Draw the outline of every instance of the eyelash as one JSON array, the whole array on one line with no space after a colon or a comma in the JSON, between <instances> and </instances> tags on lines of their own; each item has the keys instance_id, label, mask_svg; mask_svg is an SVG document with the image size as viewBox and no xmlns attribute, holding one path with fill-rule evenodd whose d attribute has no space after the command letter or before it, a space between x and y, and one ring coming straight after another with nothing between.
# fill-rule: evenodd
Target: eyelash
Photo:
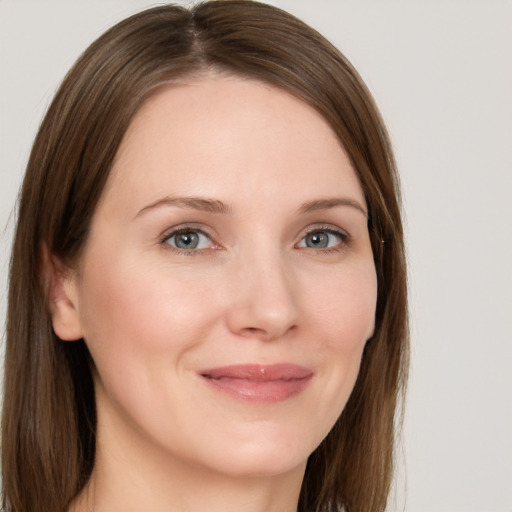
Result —
<instances>
[{"instance_id":1,"label":"eyelash","mask_svg":"<svg viewBox=\"0 0 512 512\"><path fill-rule=\"evenodd\" d=\"M330 235L333 235L339 238L339 243L332 247L322 248L317 249L305 247L306 249L310 249L316 253L331 254L339 252L350 243L350 236L344 231L331 225L318 225L308 228L301 238L299 243L303 241L307 236L316 232L322 233L326 233Z\"/></svg>"},{"instance_id":2,"label":"eyelash","mask_svg":"<svg viewBox=\"0 0 512 512\"><path fill-rule=\"evenodd\" d=\"M183 225L177 228L173 228L171 231L167 231L161 238L160 241L160 245L162 245L165 250L170 250L175 253L182 255L190 256L194 256L205 252L212 249L210 248L196 249L192 249L187 250L172 246L168 243L170 239L179 235L182 233L192 232L197 233L206 237L210 240L215 250L218 246L212 241L212 236L202 229L194 225Z\"/></svg>"},{"instance_id":3,"label":"eyelash","mask_svg":"<svg viewBox=\"0 0 512 512\"><path fill-rule=\"evenodd\" d=\"M160 239L160 243L166 250L170 250L181 255L192 256L201 254L212 249L211 247L200 249L191 249L187 250L172 246L168 243L171 238L177 236L182 233L193 232L207 237L211 242L215 251L219 248L213 240L210 234L194 225L184 225L166 232ZM344 231L331 225L326 226L318 225L307 229L301 237L300 241L293 247L297 247L307 236L316 232L333 235L339 238L339 243L332 247L322 248L317 249L309 247L303 247L306 249L310 249L316 253L332 254L340 251L350 243L350 236Z\"/></svg>"}]
</instances>

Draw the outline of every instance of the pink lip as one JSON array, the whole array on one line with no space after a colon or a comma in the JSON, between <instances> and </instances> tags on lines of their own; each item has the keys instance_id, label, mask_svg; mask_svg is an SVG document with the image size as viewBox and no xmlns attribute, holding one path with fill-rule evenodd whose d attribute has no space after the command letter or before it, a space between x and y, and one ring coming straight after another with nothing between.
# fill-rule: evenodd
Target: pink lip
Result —
<instances>
[{"instance_id":1,"label":"pink lip","mask_svg":"<svg viewBox=\"0 0 512 512\"><path fill-rule=\"evenodd\" d=\"M209 369L200 372L201 376L212 386L218 390L226 393L232 397L247 401L266 403L271 403L285 400L301 392L307 386L314 373L309 369L295 364L281 363L280 364L266 365L252 364L228 366Z\"/></svg>"}]
</instances>

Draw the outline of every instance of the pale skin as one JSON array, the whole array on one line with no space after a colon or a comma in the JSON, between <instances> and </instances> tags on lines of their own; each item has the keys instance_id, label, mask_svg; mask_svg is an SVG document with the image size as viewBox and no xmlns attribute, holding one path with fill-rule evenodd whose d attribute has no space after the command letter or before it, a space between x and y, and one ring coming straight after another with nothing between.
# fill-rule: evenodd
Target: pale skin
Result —
<instances>
[{"instance_id":1,"label":"pale skin","mask_svg":"<svg viewBox=\"0 0 512 512\"><path fill-rule=\"evenodd\" d=\"M64 342L84 338L93 358L98 418L97 454L91 480L69 511L74 512L200 512L295 512L308 456L328 433L345 405L357 377L363 348L373 333L377 284L367 224L365 199L354 170L333 131L316 111L287 93L260 82L229 76L210 75L161 88L149 99L135 117L119 149L109 180L94 216L89 237L78 267L54 275L52 311L54 330ZM246 364L268 365L277 363L301 365L313 375L301 391L283 400L253 402L235 397L213 388L200 372L205 368Z\"/></svg>"}]
</instances>

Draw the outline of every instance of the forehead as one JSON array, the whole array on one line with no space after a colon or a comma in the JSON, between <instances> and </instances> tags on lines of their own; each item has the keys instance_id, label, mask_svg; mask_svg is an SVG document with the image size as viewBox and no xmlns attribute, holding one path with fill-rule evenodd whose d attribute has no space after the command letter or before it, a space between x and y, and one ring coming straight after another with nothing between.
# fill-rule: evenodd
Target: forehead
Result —
<instances>
[{"instance_id":1,"label":"forehead","mask_svg":"<svg viewBox=\"0 0 512 512\"><path fill-rule=\"evenodd\" d=\"M275 200L279 192L282 200L287 196L332 195L333 191L348 192L364 203L358 179L347 156L336 135L321 115L308 105L285 91L261 82L233 76L200 78L186 83L165 85L145 102L134 118L119 148L104 196L130 196L134 205L141 201L151 202L166 194L183 194L206 195L218 198L229 203L237 198L255 198L253 191L257 190L259 199ZM295 197L298 202L309 197Z\"/></svg>"}]
</instances>

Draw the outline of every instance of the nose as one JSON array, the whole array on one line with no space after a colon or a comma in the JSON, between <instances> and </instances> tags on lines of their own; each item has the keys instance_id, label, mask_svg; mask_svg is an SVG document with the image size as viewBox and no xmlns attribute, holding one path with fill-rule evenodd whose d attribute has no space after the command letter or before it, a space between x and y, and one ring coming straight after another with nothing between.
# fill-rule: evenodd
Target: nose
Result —
<instances>
[{"instance_id":1,"label":"nose","mask_svg":"<svg viewBox=\"0 0 512 512\"><path fill-rule=\"evenodd\" d=\"M276 256L270 257L260 257L256 254L238 264L238 269L232 273L231 301L227 316L228 325L231 332L244 337L258 338L269 341L278 339L297 328L299 317L299 310L297 302L296 283L290 270L282 259Z\"/></svg>"}]
</instances>

